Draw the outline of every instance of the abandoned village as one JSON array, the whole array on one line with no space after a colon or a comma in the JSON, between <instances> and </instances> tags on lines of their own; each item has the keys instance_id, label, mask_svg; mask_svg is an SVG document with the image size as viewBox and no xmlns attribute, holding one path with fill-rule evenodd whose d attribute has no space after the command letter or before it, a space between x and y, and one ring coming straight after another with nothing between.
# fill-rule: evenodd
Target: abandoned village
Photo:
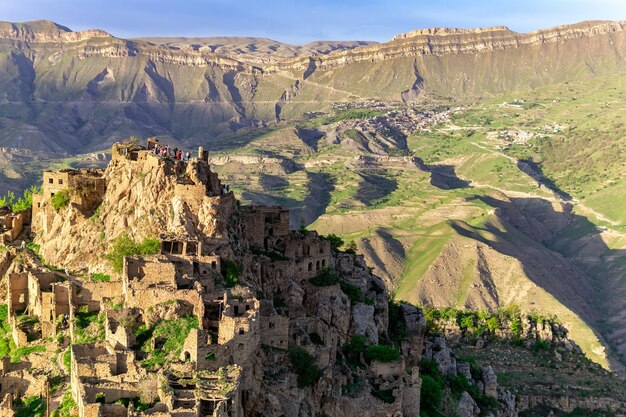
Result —
<instances>
[{"instance_id":1,"label":"abandoned village","mask_svg":"<svg viewBox=\"0 0 626 417\"><path fill-rule=\"evenodd\" d=\"M306 230L290 230L288 209L272 206L241 206L208 165L208 152L200 148L196 157L186 160L161 156L152 150L159 144L152 138L144 145L117 142L112 149L112 160L106 170L81 169L44 172L42 190L33 196L32 210L19 213L0 211L0 242L8 248L0 257L0 271L6 271L2 295L6 297L7 335L13 350L24 355L9 355L0 360L0 416L15 416L15 400L38 397L51 415L67 405L81 417L179 416L287 416L308 415L419 416L420 381L419 366L423 344L424 319L417 307L390 303L385 285L353 251L340 251L331 239ZM358 343L368 347L368 355L350 347Z\"/></svg>"}]
</instances>

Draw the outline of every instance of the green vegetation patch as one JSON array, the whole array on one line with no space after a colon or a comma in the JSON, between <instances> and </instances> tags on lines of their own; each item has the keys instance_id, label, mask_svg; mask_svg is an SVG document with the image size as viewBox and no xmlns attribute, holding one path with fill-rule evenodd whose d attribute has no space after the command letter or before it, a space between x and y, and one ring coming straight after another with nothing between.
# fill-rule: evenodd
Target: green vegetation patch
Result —
<instances>
[{"instance_id":1,"label":"green vegetation patch","mask_svg":"<svg viewBox=\"0 0 626 417\"><path fill-rule=\"evenodd\" d=\"M70 192L67 190L62 190L55 193L51 198L51 202L54 209L58 211L68 206L70 202L71 198Z\"/></svg>"},{"instance_id":2,"label":"green vegetation patch","mask_svg":"<svg viewBox=\"0 0 626 417\"><path fill-rule=\"evenodd\" d=\"M199 327L198 318L194 316L186 316L177 320L163 320L147 329L144 324L138 328L135 333L138 343L142 343L141 350L147 354L146 358L142 362L142 366L149 369L161 368L165 364L177 360L181 353L185 341L188 336L190 331Z\"/></svg>"},{"instance_id":3,"label":"green vegetation patch","mask_svg":"<svg viewBox=\"0 0 626 417\"><path fill-rule=\"evenodd\" d=\"M33 194L37 194L41 191L35 185L23 191L23 196L16 199L15 194L10 191L4 196L0 197L0 207L4 207L6 206L10 207L13 212L22 212L32 208L32 198Z\"/></svg>"},{"instance_id":4,"label":"green vegetation patch","mask_svg":"<svg viewBox=\"0 0 626 417\"><path fill-rule=\"evenodd\" d=\"M94 281L110 282L110 276L102 273L95 273L91 275L91 280Z\"/></svg>"},{"instance_id":5,"label":"green vegetation patch","mask_svg":"<svg viewBox=\"0 0 626 417\"><path fill-rule=\"evenodd\" d=\"M320 376L320 373L313 356L304 349L299 347L290 349L289 354L292 365L297 376L298 387L302 388L310 386L317 382Z\"/></svg>"},{"instance_id":6,"label":"green vegetation patch","mask_svg":"<svg viewBox=\"0 0 626 417\"><path fill-rule=\"evenodd\" d=\"M153 255L158 253L160 249L160 244L158 239L154 238L147 238L140 242L136 242L126 234L114 240L111 244L110 251L105 255L105 259L109 261L116 272L121 272L123 268L123 261L124 257L133 256Z\"/></svg>"},{"instance_id":7,"label":"green vegetation patch","mask_svg":"<svg viewBox=\"0 0 626 417\"><path fill-rule=\"evenodd\" d=\"M325 286L330 286L339 283L339 276L336 271L326 268L322 270L317 275L309 280L313 285L322 287Z\"/></svg>"},{"instance_id":8,"label":"green vegetation patch","mask_svg":"<svg viewBox=\"0 0 626 417\"><path fill-rule=\"evenodd\" d=\"M16 399L14 402L15 413L15 417L41 417L45 416L46 405L42 397L36 396L31 396L23 399Z\"/></svg>"},{"instance_id":9,"label":"green vegetation patch","mask_svg":"<svg viewBox=\"0 0 626 417\"><path fill-rule=\"evenodd\" d=\"M62 399L57 409L51 413L51 417L78 417L78 409L77 405L74 400L72 395L71 390L68 389L63 395Z\"/></svg>"}]
</instances>

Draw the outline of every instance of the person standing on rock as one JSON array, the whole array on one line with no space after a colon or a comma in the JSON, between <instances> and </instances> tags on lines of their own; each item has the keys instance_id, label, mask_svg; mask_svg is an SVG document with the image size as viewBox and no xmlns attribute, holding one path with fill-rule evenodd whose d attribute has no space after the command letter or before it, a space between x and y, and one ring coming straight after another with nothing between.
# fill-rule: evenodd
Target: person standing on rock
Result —
<instances>
[{"instance_id":1,"label":"person standing on rock","mask_svg":"<svg viewBox=\"0 0 626 417\"><path fill-rule=\"evenodd\" d=\"M190 160L191 156L191 152L189 151L187 151L186 156L186 161L188 162Z\"/></svg>"},{"instance_id":2,"label":"person standing on rock","mask_svg":"<svg viewBox=\"0 0 626 417\"><path fill-rule=\"evenodd\" d=\"M178 161L182 160L182 151L180 150L178 150L176 156L176 160L178 160Z\"/></svg>"}]
</instances>

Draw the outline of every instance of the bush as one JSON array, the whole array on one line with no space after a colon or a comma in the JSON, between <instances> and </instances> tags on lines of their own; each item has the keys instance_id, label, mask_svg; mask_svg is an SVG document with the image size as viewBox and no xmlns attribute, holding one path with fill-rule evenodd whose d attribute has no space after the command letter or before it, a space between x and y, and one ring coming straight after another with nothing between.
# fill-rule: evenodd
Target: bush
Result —
<instances>
[{"instance_id":1,"label":"bush","mask_svg":"<svg viewBox=\"0 0 626 417\"><path fill-rule=\"evenodd\" d=\"M0 197L0 207L9 206L13 212L22 212L27 210L32 207L32 198L33 194L37 194L40 190L35 186L33 186L23 191L23 195L19 199L15 200L15 194L9 191L6 196Z\"/></svg>"},{"instance_id":2,"label":"bush","mask_svg":"<svg viewBox=\"0 0 626 417\"><path fill-rule=\"evenodd\" d=\"M239 277L242 272L242 267L234 262L227 260L222 261L223 269L223 274L225 279L225 283L226 287L230 288L235 286L239 284Z\"/></svg>"},{"instance_id":3,"label":"bush","mask_svg":"<svg viewBox=\"0 0 626 417\"><path fill-rule=\"evenodd\" d=\"M343 292L349 297L353 304L363 301L363 295L360 289L356 286L352 284L348 283L344 281L340 281L340 286Z\"/></svg>"},{"instance_id":4,"label":"bush","mask_svg":"<svg viewBox=\"0 0 626 417\"><path fill-rule=\"evenodd\" d=\"M51 197L51 201L53 208L57 211L64 208L68 206L70 202L70 194L68 190L63 190L58 192L57 192Z\"/></svg>"},{"instance_id":5,"label":"bush","mask_svg":"<svg viewBox=\"0 0 626 417\"><path fill-rule=\"evenodd\" d=\"M319 274L310 280L313 285L320 286L329 286L337 284L339 281L339 277L337 273L333 270L327 268L325 269L321 270Z\"/></svg>"},{"instance_id":6,"label":"bush","mask_svg":"<svg viewBox=\"0 0 626 417\"><path fill-rule=\"evenodd\" d=\"M143 361L142 365L149 369L162 366L166 363L180 356L184 343L192 328L198 328L198 318L194 316L186 316L181 319L175 320L164 320L147 329L143 326L136 332L137 339L144 341L142 350L150 355ZM150 339L157 338L165 340L163 346L157 349L152 349Z\"/></svg>"},{"instance_id":7,"label":"bush","mask_svg":"<svg viewBox=\"0 0 626 417\"><path fill-rule=\"evenodd\" d=\"M400 303L389 299L388 304L388 310L389 320L388 331L390 339L394 342L396 346L400 346L401 342L405 339L407 335L406 326L404 322L401 317L400 310Z\"/></svg>"},{"instance_id":8,"label":"bush","mask_svg":"<svg viewBox=\"0 0 626 417\"><path fill-rule=\"evenodd\" d=\"M38 396L31 396L23 399L17 399L14 403L16 411L15 413L15 417L44 417L46 409L46 404L43 399Z\"/></svg>"},{"instance_id":9,"label":"bush","mask_svg":"<svg viewBox=\"0 0 626 417\"><path fill-rule=\"evenodd\" d=\"M443 385L441 381L435 379L429 375L419 375L422 382L421 391L420 409L428 413L428 415L438 415L438 410L441 404L443 393Z\"/></svg>"},{"instance_id":10,"label":"bush","mask_svg":"<svg viewBox=\"0 0 626 417\"><path fill-rule=\"evenodd\" d=\"M331 246L333 250L338 251L339 247L343 246L344 242L342 238L334 234L330 234L325 236L321 236L322 238L323 239L329 241Z\"/></svg>"},{"instance_id":11,"label":"bush","mask_svg":"<svg viewBox=\"0 0 626 417\"><path fill-rule=\"evenodd\" d=\"M356 243L354 240L350 240L346 246L346 248L345 252L347 253L356 254L356 252L358 248Z\"/></svg>"},{"instance_id":12,"label":"bush","mask_svg":"<svg viewBox=\"0 0 626 417\"><path fill-rule=\"evenodd\" d=\"M159 239L149 238L144 239L141 243L137 243L127 235L122 235L113 241L109 252L105 255L105 259L109 261L116 272L121 272L123 268L123 259L128 256L149 255L158 254L160 247Z\"/></svg>"},{"instance_id":13,"label":"bush","mask_svg":"<svg viewBox=\"0 0 626 417\"><path fill-rule=\"evenodd\" d=\"M365 353L367 349L367 338L362 335L353 335L349 341L344 344L343 348L343 352L349 365L356 367L362 367L361 355Z\"/></svg>"},{"instance_id":14,"label":"bush","mask_svg":"<svg viewBox=\"0 0 626 417\"><path fill-rule=\"evenodd\" d=\"M290 349L289 352L291 363L297 376L298 387L302 388L310 386L317 382L320 375L319 370L312 355L302 348L297 347Z\"/></svg>"},{"instance_id":15,"label":"bush","mask_svg":"<svg viewBox=\"0 0 626 417\"><path fill-rule=\"evenodd\" d=\"M386 345L373 345L368 347L365 353L366 358L380 362L394 362L400 359L400 354L399 350L394 347Z\"/></svg>"}]
</instances>

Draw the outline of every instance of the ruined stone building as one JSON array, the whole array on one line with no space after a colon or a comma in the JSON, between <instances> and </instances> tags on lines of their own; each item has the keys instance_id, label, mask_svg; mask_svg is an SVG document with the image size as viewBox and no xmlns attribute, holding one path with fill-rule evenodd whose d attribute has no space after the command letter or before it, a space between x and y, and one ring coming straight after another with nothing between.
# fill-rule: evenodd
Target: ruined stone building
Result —
<instances>
[{"instance_id":1,"label":"ruined stone building","mask_svg":"<svg viewBox=\"0 0 626 417\"><path fill-rule=\"evenodd\" d=\"M410 333L397 349L417 357L388 363L371 362L356 376L345 372L343 346L355 335L363 335L370 344L388 343L387 293L381 280L371 274L362 257L333 250L329 242L315 232L289 230L289 210L274 206L241 206L208 165L208 153L202 149L189 162L159 155L153 151L159 141L151 138L145 147L135 143L113 145L112 160L106 171L76 170L45 172L42 194L33 199L32 225L43 256L80 274L68 280L44 268L17 269L9 275L7 299L16 345L59 335L59 350L70 344L71 365L70 386L80 417L128 416L227 417L294 415L287 405L293 402L318 414L342 415L346 400L340 387L359 377L378 390L392 393L393 403L382 403L365 388L354 415L419 415L419 380L417 367L422 329L418 316L407 310L403 316ZM148 237L158 240L158 253L124 256L120 270L115 270L102 256L119 236L129 234L131 243ZM290 365L290 350L305 351L318 373L324 399L313 404L311 390L304 390ZM160 324L189 323L183 334L153 333ZM84 344L85 329L78 329L78 317L97 317L90 326L90 341ZM23 395L27 387L9 384L0 386L0 394ZM53 205L58 192L68 199L66 208ZM360 298L349 297L343 289L347 285L362 294ZM108 280L92 280L84 277L105 271ZM21 317L35 317L40 325L33 335L32 320ZM137 399L148 397L149 401L136 410ZM405 377L409 368L415 377ZM330 282L317 282L324 276ZM175 342L175 348L164 348Z\"/></svg>"},{"instance_id":2,"label":"ruined stone building","mask_svg":"<svg viewBox=\"0 0 626 417\"><path fill-rule=\"evenodd\" d=\"M21 328L19 321L14 317L18 315L25 315L37 318L39 327L36 338L44 338L55 337L62 321L70 316L75 296L73 286L68 282L64 282L57 273L44 270L29 270L24 272L8 274L7 291L7 300L9 319L13 329L14 340L17 346L23 346L27 344L27 329Z\"/></svg>"},{"instance_id":3,"label":"ruined stone building","mask_svg":"<svg viewBox=\"0 0 626 417\"><path fill-rule=\"evenodd\" d=\"M14 213L9 207L2 207L0 210L0 244L5 245L13 241L22 233L24 226L30 222L30 211Z\"/></svg>"}]
</instances>

